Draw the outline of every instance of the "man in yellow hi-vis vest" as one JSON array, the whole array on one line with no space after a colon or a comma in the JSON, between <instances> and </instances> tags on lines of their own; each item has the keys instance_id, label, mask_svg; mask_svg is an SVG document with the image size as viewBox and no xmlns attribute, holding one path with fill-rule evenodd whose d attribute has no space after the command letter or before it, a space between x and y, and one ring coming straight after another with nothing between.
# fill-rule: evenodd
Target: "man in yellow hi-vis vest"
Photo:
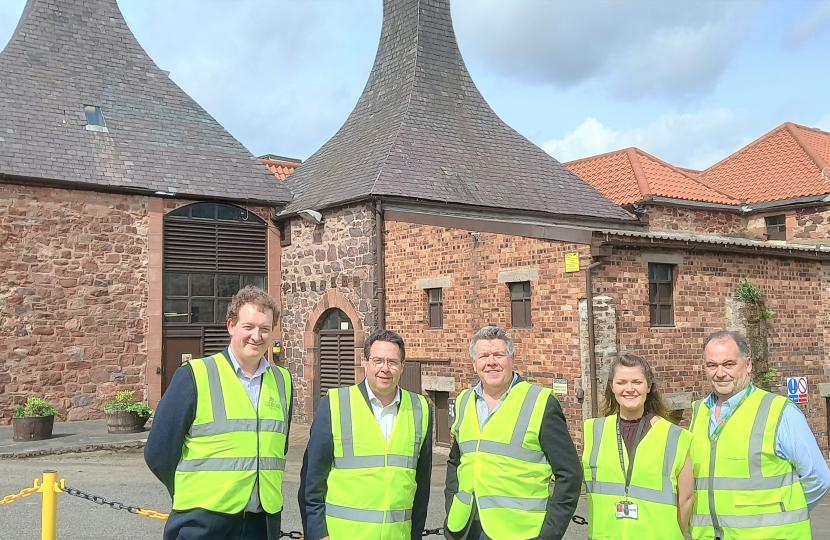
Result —
<instances>
[{"instance_id":1,"label":"man in yellow hi-vis vest","mask_svg":"<svg viewBox=\"0 0 830 540\"><path fill-rule=\"evenodd\" d=\"M173 509L166 523L164 540L279 539L283 504L282 484L291 415L292 385L288 371L269 363L265 358L279 305L263 290L249 286L242 289L232 298L227 311L227 326L231 339L230 344L223 352L201 359L187 361L177 370L156 412L154 423L145 447L145 460L150 469L167 487L173 499Z\"/></svg>"},{"instance_id":2,"label":"man in yellow hi-vis vest","mask_svg":"<svg viewBox=\"0 0 830 540\"><path fill-rule=\"evenodd\" d=\"M470 353L480 384L462 392L455 400L454 442L449 456L445 491L447 515L444 534L448 539L485 540L522 540L534 538L561 540L576 508L583 478L581 463L570 436L560 403L550 390L530 383L514 372L515 347L512 338L503 328L488 325L477 332L470 345ZM551 476L556 478L553 494L549 492Z\"/></svg>"},{"instance_id":3,"label":"man in yellow hi-vis vest","mask_svg":"<svg viewBox=\"0 0 830 540\"><path fill-rule=\"evenodd\" d=\"M364 350L365 381L353 386L329 390L318 405L303 462L298 498L306 540L420 540L426 519L432 463L432 416L425 398L419 394L402 389L398 384L404 369L405 353L403 338L392 330L377 330L367 338Z\"/></svg>"},{"instance_id":4,"label":"man in yellow hi-vis vest","mask_svg":"<svg viewBox=\"0 0 830 540\"><path fill-rule=\"evenodd\" d=\"M711 334L703 344L704 368L713 390L710 396L694 403L691 424L693 439L691 453L695 483L695 493L689 532L694 539L748 540L788 539L807 540L811 538L809 507L814 506L830 486L830 472L804 416L796 405L783 396L770 393L755 387L751 381L752 363L745 337L739 333L723 330Z\"/></svg>"}]
</instances>

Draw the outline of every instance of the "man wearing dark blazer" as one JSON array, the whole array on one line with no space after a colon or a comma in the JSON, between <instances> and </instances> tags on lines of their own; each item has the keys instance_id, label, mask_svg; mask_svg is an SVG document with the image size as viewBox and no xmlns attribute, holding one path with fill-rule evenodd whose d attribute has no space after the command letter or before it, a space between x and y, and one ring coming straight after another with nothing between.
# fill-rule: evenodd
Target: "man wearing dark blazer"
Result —
<instances>
[{"instance_id":1,"label":"man wearing dark blazer","mask_svg":"<svg viewBox=\"0 0 830 540\"><path fill-rule=\"evenodd\" d=\"M420 539L425 525L429 497L432 462L432 414L423 396L401 389L398 384L404 368L405 352L403 339L397 333L387 330L377 330L366 339L363 363L367 376L356 386L332 390L320 400L311 429L309 442L303 460L298 498L306 540L372 540L387 537ZM383 474L377 475L378 467L364 469L359 482L348 475L363 465L349 465L343 454L361 459L380 458L381 467L385 466L394 470L385 474L386 478L396 478L402 485L373 485L371 478L383 478ZM420 449L407 465L393 467L393 458L394 448L406 448L412 453L412 441ZM369 501L378 491L396 494L409 493L409 499L390 503L392 507L380 508L378 501ZM359 520L368 513L379 515L381 524L371 519L362 524ZM395 515L401 516L398 523L389 523ZM387 446L386 455L366 455L383 454L384 438ZM353 428L355 441L349 441ZM384 527L398 527L392 532ZM340 411L334 418L331 410Z\"/></svg>"},{"instance_id":2,"label":"man wearing dark blazer","mask_svg":"<svg viewBox=\"0 0 830 540\"><path fill-rule=\"evenodd\" d=\"M480 380L476 386L461 393L456 399L456 416L453 432L455 436L448 461L445 494L445 503L448 516L444 531L446 538L453 540L523 540L529 538L562 540L576 508L583 478L581 463L569 433L562 409L557 399L549 390L530 384L514 370L515 347L512 337L502 328L488 325L477 332L469 346L474 369ZM493 459L504 464L499 470L488 464ZM548 492L550 476L555 478L553 493ZM516 429L523 429L524 436L515 437ZM531 410L535 413L522 420L524 413ZM510 456L522 456L511 462Z\"/></svg>"}]
</instances>

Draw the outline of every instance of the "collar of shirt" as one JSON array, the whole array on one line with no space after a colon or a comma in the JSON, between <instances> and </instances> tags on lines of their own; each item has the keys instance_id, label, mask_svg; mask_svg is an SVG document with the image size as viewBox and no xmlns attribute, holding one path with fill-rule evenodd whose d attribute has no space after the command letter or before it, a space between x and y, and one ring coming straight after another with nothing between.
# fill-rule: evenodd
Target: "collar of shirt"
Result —
<instances>
[{"instance_id":1,"label":"collar of shirt","mask_svg":"<svg viewBox=\"0 0 830 540\"><path fill-rule=\"evenodd\" d=\"M268 367L268 362L264 356L261 358L257 369L253 375L249 377L247 373L242 368L233 354L232 350L228 346L227 353L235 372L238 377L243 377L252 380L264 374Z\"/></svg>"},{"instance_id":2,"label":"collar of shirt","mask_svg":"<svg viewBox=\"0 0 830 540\"><path fill-rule=\"evenodd\" d=\"M741 401L746 390L744 389L724 401L721 405L721 416L729 411ZM718 400L716 395L713 391L704 401L704 405L711 410L714 410ZM750 395L754 390L754 385L750 382L752 386L752 390L750 390Z\"/></svg>"},{"instance_id":3,"label":"collar of shirt","mask_svg":"<svg viewBox=\"0 0 830 540\"><path fill-rule=\"evenodd\" d=\"M367 381L366 385L367 395L370 403L374 406L379 407L383 410L385 408L380 401L372 391L370 386ZM390 406L396 405L400 402L401 398L401 394L400 387L396 387L396 395Z\"/></svg>"},{"instance_id":4,"label":"collar of shirt","mask_svg":"<svg viewBox=\"0 0 830 540\"><path fill-rule=\"evenodd\" d=\"M512 388L517 382L519 377L517 373L514 372L512 381L507 391L501 396L500 401L504 401L507 396ZM477 398L484 399L483 391L483 387L480 381L473 389L475 393Z\"/></svg>"}]
</instances>

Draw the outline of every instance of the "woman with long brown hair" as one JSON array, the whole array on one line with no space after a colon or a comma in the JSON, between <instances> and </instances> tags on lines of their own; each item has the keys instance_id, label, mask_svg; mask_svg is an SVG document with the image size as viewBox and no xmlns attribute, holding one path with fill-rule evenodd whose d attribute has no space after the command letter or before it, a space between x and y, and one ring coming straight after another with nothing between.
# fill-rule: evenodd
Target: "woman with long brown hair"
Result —
<instances>
[{"instance_id":1,"label":"woman with long brown hair","mask_svg":"<svg viewBox=\"0 0 830 540\"><path fill-rule=\"evenodd\" d=\"M682 540L691 512L694 482L689 452L692 434L667 420L668 411L655 380L653 371L645 359L631 353L623 353L610 364L601 418L586 420L584 430L583 463L589 509L589 538L596 540L658 539Z\"/></svg>"}]
</instances>

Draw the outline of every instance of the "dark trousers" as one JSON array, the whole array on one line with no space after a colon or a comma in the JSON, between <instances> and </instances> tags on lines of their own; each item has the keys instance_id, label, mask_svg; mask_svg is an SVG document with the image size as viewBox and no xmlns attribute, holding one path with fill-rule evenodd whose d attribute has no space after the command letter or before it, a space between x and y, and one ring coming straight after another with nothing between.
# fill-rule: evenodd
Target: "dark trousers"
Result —
<instances>
[{"instance_id":1,"label":"dark trousers","mask_svg":"<svg viewBox=\"0 0 830 540\"><path fill-rule=\"evenodd\" d=\"M168 519L164 531L163 540L278 540L280 536L281 513L269 514L264 512L254 513L242 513L234 515L222 514L199 509L195 509L184 512L172 511Z\"/></svg>"},{"instance_id":2,"label":"dark trousers","mask_svg":"<svg viewBox=\"0 0 830 540\"><path fill-rule=\"evenodd\" d=\"M484 533L481 527L480 521L474 519L471 524L469 531L467 535L467 540L492 540L489 536Z\"/></svg>"}]
</instances>

